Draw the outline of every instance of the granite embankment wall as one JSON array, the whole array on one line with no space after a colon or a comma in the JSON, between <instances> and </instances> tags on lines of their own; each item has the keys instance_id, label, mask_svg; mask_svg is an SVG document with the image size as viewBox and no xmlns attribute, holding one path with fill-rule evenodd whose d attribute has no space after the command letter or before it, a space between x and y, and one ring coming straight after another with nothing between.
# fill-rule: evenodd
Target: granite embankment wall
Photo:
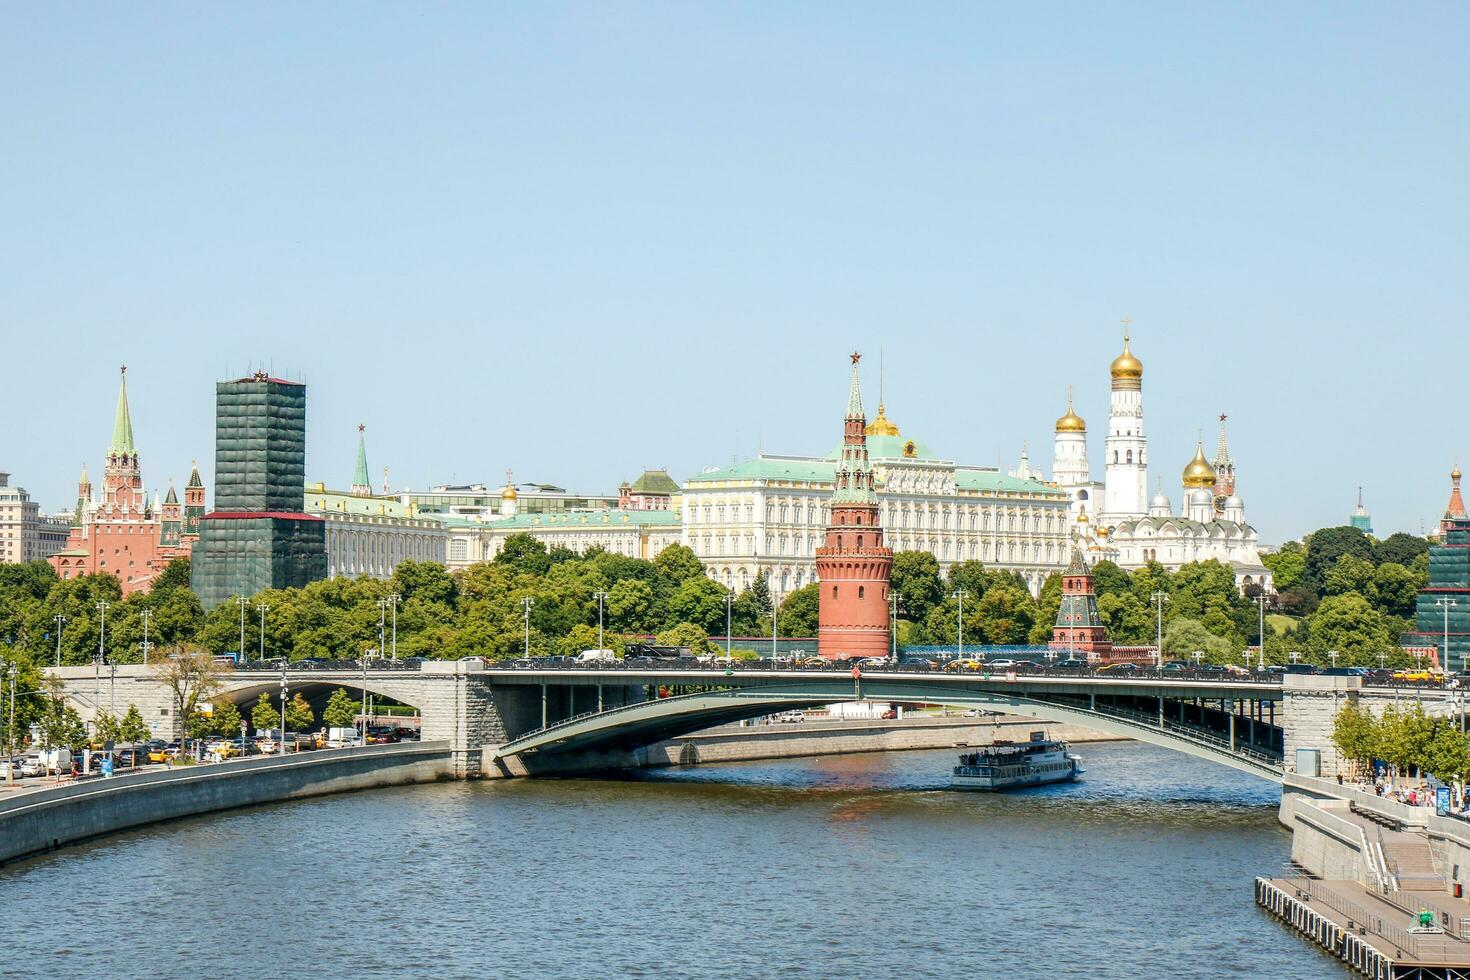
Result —
<instances>
[{"instance_id":1,"label":"granite embankment wall","mask_svg":"<svg viewBox=\"0 0 1470 980\"><path fill-rule=\"evenodd\" d=\"M1033 730L1045 730L1050 737L1077 743L1120 740L1113 736L1074 726L1044 724L1031 719L942 717L922 717L882 720L820 720L768 725L724 726L658 743L632 752L580 756L560 761L553 756L507 759L481 766L485 779L617 768L659 767L901 750L926 750L988 744L998 739L1025 740Z\"/></svg>"},{"instance_id":2,"label":"granite embankment wall","mask_svg":"<svg viewBox=\"0 0 1470 980\"><path fill-rule=\"evenodd\" d=\"M121 775L108 779L92 779L70 785L22 792L0 801L0 863L134 827L202 813L283 800L354 790L454 778L454 763L449 741L325 750L293 756L258 758Z\"/></svg>"}]
</instances>

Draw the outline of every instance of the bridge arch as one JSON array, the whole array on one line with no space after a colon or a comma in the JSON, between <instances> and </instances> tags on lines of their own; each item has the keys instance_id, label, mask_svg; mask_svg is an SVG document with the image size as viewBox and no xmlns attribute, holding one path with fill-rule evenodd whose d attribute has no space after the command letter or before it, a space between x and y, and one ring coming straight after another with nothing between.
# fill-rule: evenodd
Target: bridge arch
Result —
<instances>
[{"instance_id":1,"label":"bridge arch","mask_svg":"<svg viewBox=\"0 0 1470 980\"><path fill-rule=\"evenodd\" d=\"M578 716L528 733L489 750L494 760L533 754L563 756L612 750L631 750L726 723L758 717L778 711L859 700L859 692L816 691L770 687L708 691L659 699ZM1062 724L1069 724L1152 744L1278 782L1283 771L1279 761L1267 753L1216 742L1206 735L1087 707L992 691L940 688L930 691L907 684L890 692L882 682L866 684L862 699L940 703L965 705Z\"/></svg>"}]
</instances>

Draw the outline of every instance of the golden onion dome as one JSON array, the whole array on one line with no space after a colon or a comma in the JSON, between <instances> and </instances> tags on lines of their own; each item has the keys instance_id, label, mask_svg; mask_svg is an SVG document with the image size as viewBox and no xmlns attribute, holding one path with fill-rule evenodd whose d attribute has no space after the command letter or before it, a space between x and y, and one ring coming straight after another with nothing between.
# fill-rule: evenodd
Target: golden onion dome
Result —
<instances>
[{"instance_id":1,"label":"golden onion dome","mask_svg":"<svg viewBox=\"0 0 1470 980\"><path fill-rule=\"evenodd\" d=\"M900 436L900 429L886 417L884 404L880 402L878 408L877 416L865 427L865 435L870 436Z\"/></svg>"},{"instance_id":2,"label":"golden onion dome","mask_svg":"<svg viewBox=\"0 0 1470 980\"><path fill-rule=\"evenodd\" d=\"M1457 464L1456 464L1451 473L1452 480L1460 480L1462 475L1460 469ZM85 468L84 470L84 477L85 475Z\"/></svg>"},{"instance_id":3,"label":"golden onion dome","mask_svg":"<svg viewBox=\"0 0 1470 980\"><path fill-rule=\"evenodd\" d=\"M1129 335L1125 332L1123 352L1112 361L1110 368L1111 377L1117 386L1126 387L1140 387L1143 370L1143 364L1131 353Z\"/></svg>"},{"instance_id":4,"label":"golden onion dome","mask_svg":"<svg viewBox=\"0 0 1470 980\"><path fill-rule=\"evenodd\" d=\"M513 485L508 484L501 490L501 500L516 500L518 497L518 493Z\"/></svg>"},{"instance_id":5,"label":"golden onion dome","mask_svg":"<svg viewBox=\"0 0 1470 980\"><path fill-rule=\"evenodd\" d=\"M1076 414L1069 399L1068 411L1055 422L1055 433L1071 432L1086 433L1086 422Z\"/></svg>"},{"instance_id":6,"label":"golden onion dome","mask_svg":"<svg viewBox=\"0 0 1470 980\"><path fill-rule=\"evenodd\" d=\"M1182 473L1182 484L1185 489L1212 489L1215 485L1217 477L1216 471L1207 460L1203 452L1202 443L1197 442L1197 450L1192 460L1187 464Z\"/></svg>"}]
</instances>

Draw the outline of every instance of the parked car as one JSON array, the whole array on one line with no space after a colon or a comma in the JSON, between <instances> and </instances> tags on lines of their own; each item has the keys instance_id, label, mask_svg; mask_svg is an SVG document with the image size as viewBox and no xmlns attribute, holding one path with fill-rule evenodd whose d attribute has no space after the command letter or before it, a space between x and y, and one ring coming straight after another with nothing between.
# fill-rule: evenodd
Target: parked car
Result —
<instances>
[{"instance_id":1,"label":"parked car","mask_svg":"<svg viewBox=\"0 0 1470 980\"><path fill-rule=\"evenodd\" d=\"M1053 664L1053 669L1065 669L1069 670L1086 669L1088 665L1087 661L1077 658L1067 658L1058 661Z\"/></svg>"},{"instance_id":2,"label":"parked car","mask_svg":"<svg viewBox=\"0 0 1470 980\"><path fill-rule=\"evenodd\" d=\"M943 670L950 673L965 672L975 672L981 670L986 666L985 662L980 660L967 658L962 660L953 660L945 664Z\"/></svg>"},{"instance_id":3,"label":"parked car","mask_svg":"<svg viewBox=\"0 0 1470 980\"><path fill-rule=\"evenodd\" d=\"M1211 674L1222 674L1228 672L1224 666L1216 664L1198 664L1195 668L1197 672Z\"/></svg>"},{"instance_id":4,"label":"parked car","mask_svg":"<svg viewBox=\"0 0 1470 980\"><path fill-rule=\"evenodd\" d=\"M1099 672L1104 672L1112 674L1129 673L1137 673L1142 669L1135 664L1124 662L1107 664L1098 668Z\"/></svg>"},{"instance_id":5,"label":"parked car","mask_svg":"<svg viewBox=\"0 0 1470 980\"><path fill-rule=\"evenodd\" d=\"M788 710L777 715L777 721L784 723L799 723L805 721L805 712L798 710Z\"/></svg>"},{"instance_id":6,"label":"parked car","mask_svg":"<svg viewBox=\"0 0 1470 980\"><path fill-rule=\"evenodd\" d=\"M1008 658L998 658L996 659L983 661L983 667L990 669L1009 669L1013 668L1017 665L1018 661Z\"/></svg>"},{"instance_id":7,"label":"parked car","mask_svg":"<svg viewBox=\"0 0 1470 980\"><path fill-rule=\"evenodd\" d=\"M19 768L20 775L27 777L33 777L45 774L46 770L44 762L39 755L31 755L22 759Z\"/></svg>"},{"instance_id":8,"label":"parked car","mask_svg":"<svg viewBox=\"0 0 1470 980\"><path fill-rule=\"evenodd\" d=\"M1013 665L1012 669L1031 670L1040 670L1045 669L1043 664L1034 660L1024 659L1022 660L1016 660Z\"/></svg>"},{"instance_id":9,"label":"parked car","mask_svg":"<svg viewBox=\"0 0 1470 980\"><path fill-rule=\"evenodd\" d=\"M940 662L929 658L916 657L902 660L897 665L899 669L904 670L924 672L925 671L931 671L941 666Z\"/></svg>"}]
</instances>

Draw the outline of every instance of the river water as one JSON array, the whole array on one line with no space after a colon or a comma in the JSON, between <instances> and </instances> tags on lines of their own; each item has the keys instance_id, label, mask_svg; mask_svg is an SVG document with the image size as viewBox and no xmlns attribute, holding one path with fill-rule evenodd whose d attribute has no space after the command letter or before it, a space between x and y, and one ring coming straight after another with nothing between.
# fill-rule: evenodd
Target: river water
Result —
<instances>
[{"instance_id":1,"label":"river water","mask_svg":"<svg viewBox=\"0 0 1470 980\"><path fill-rule=\"evenodd\" d=\"M402 787L265 806L141 829L0 870L0 975L60 977L770 977L781 973L819 977L1344 977L1345 970L1254 908L1252 876L1277 872L1289 856L1290 838L1275 820L1278 789L1252 777L1152 747L1122 743L1080 746L1088 772L1077 784L999 795L946 791L953 752L910 752L707 766L606 779L525 780Z\"/></svg>"}]
</instances>

